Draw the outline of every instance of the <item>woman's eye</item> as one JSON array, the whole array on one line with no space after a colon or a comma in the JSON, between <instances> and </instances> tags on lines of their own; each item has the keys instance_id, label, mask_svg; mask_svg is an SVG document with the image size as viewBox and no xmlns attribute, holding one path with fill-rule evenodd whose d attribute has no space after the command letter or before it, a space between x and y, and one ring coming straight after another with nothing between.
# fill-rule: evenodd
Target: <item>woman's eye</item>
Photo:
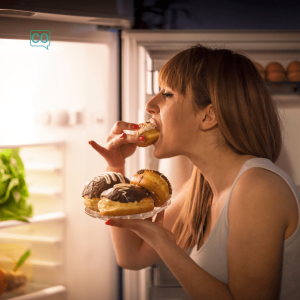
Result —
<instances>
[{"instance_id":1,"label":"woman's eye","mask_svg":"<svg viewBox=\"0 0 300 300\"><path fill-rule=\"evenodd\" d=\"M166 98L170 98L174 95L173 94L167 93L162 93L162 96L163 94Z\"/></svg>"}]
</instances>

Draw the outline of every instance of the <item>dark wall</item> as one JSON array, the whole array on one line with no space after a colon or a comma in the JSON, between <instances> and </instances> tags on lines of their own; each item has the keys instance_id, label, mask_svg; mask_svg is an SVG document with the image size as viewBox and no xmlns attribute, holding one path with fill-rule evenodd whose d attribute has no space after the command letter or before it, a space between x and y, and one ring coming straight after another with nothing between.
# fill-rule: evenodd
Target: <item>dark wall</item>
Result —
<instances>
[{"instance_id":1,"label":"dark wall","mask_svg":"<svg viewBox=\"0 0 300 300\"><path fill-rule=\"evenodd\" d=\"M257 0L247 1L239 0L170 0L134 0L135 12L135 29L271 29L284 30L291 29L300 30L300 0L291 0L281 1L275 0L271 1Z\"/></svg>"}]
</instances>

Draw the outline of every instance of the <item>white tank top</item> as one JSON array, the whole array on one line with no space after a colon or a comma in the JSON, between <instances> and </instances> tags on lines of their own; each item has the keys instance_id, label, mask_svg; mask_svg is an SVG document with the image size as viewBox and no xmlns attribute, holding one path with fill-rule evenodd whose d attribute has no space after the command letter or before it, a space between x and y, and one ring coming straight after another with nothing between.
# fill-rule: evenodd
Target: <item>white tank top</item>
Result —
<instances>
[{"instance_id":1,"label":"white tank top","mask_svg":"<svg viewBox=\"0 0 300 300\"><path fill-rule=\"evenodd\" d=\"M227 249L227 244L229 233L228 210L231 194L234 186L240 176L249 169L255 167L260 167L271 171L282 177L288 184L292 190L297 200L299 216L300 216L300 194L295 184L288 174L278 167L271 161L265 158L253 158L246 161L242 167L230 190L224 205L213 229L203 246L197 251L195 247L189 250L190 256L199 266L216 278L228 285ZM283 264L281 285L280 300L300 300L300 222L298 221L297 229L289 238L284 241Z\"/></svg>"}]
</instances>

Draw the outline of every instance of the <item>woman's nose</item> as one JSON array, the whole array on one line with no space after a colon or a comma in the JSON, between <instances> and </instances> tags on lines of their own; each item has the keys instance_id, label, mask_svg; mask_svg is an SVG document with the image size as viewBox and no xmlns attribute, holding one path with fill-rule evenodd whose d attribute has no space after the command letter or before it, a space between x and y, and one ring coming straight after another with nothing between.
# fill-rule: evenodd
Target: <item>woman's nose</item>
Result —
<instances>
[{"instance_id":1,"label":"woman's nose","mask_svg":"<svg viewBox=\"0 0 300 300\"><path fill-rule=\"evenodd\" d=\"M159 99L161 95L160 93L158 94L146 103L146 109L145 109L147 113L153 115L153 114L157 114L159 112L159 108L158 104L160 100L161 99Z\"/></svg>"}]
</instances>

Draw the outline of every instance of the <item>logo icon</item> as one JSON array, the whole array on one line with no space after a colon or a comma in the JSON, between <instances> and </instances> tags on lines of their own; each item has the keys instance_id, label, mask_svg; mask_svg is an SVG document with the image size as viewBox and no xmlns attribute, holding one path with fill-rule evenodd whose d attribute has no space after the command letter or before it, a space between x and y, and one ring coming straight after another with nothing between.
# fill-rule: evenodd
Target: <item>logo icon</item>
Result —
<instances>
[{"instance_id":1,"label":"logo icon","mask_svg":"<svg viewBox=\"0 0 300 300\"><path fill-rule=\"evenodd\" d=\"M30 45L33 47L44 47L48 50L49 50L48 47L50 46L51 38L50 30L31 30L30 33Z\"/></svg>"}]
</instances>

